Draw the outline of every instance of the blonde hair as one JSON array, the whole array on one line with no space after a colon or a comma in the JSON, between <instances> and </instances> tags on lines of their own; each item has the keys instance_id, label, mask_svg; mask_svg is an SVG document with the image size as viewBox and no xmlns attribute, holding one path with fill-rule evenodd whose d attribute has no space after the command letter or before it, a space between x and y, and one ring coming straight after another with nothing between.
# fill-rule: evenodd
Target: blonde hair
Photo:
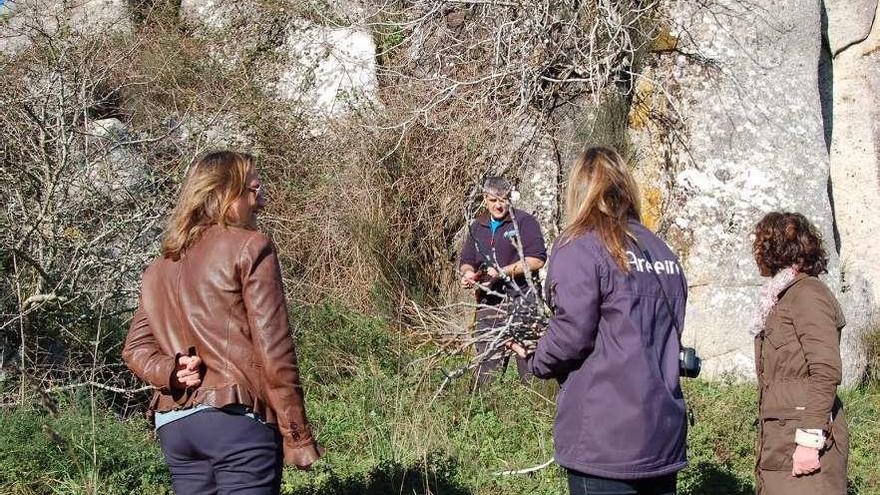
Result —
<instances>
[{"instance_id":1,"label":"blonde hair","mask_svg":"<svg viewBox=\"0 0 880 495\"><path fill-rule=\"evenodd\" d=\"M254 157L248 154L230 151L220 151L206 154L196 161L182 187L175 207L171 214L163 235L161 250L163 257L178 260L189 247L212 225L231 225L230 211L235 201L246 192L248 173L254 169Z\"/></svg>"},{"instance_id":2,"label":"blonde hair","mask_svg":"<svg viewBox=\"0 0 880 495\"><path fill-rule=\"evenodd\" d=\"M626 254L626 238L629 234L628 221L631 217L641 222L641 206L638 187L625 161L615 150L603 147L593 147L583 152L577 160L570 173L567 187L566 202L566 216L567 224L560 236L564 243L589 231L595 231L618 266L625 272L629 272L629 266Z\"/></svg>"}]
</instances>

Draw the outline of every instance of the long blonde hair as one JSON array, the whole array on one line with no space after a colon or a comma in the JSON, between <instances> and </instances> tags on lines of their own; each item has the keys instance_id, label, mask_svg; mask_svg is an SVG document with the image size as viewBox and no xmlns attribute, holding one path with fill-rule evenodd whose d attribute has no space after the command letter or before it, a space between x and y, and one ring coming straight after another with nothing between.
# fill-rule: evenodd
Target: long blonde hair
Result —
<instances>
[{"instance_id":1,"label":"long blonde hair","mask_svg":"<svg viewBox=\"0 0 880 495\"><path fill-rule=\"evenodd\" d=\"M560 236L564 243L589 231L595 231L616 263L624 271L629 273L629 266L626 254L626 238L629 233L628 221L631 217L641 222L641 206L638 187L624 159L615 150L603 147L593 147L583 152L577 160L570 173L567 187L566 202L566 216L567 224Z\"/></svg>"},{"instance_id":2,"label":"long blonde hair","mask_svg":"<svg viewBox=\"0 0 880 495\"><path fill-rule=\"evenodd\" d=\"M254 169L254 157L249 154L231 151L219 151L206 154L196 161L181 189L177 203L171 214L163 236L161 251L164 257L178 260L182 255L201 235L205 230L214 225L231 225L230 210L236 200L246 192L248 173Z\"/></svg>"}]
</instances>

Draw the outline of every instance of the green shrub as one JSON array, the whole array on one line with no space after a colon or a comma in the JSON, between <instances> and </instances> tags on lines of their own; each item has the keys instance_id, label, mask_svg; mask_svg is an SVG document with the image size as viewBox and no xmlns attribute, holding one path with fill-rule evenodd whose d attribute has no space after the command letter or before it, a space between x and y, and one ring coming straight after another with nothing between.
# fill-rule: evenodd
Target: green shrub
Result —
<instances>
[{"instance_id":1,"label":"green shrub","mask_svg":"<svg viewBox=\"0 0 880 495\"><path fill-rule=\"evenodd\" d=\"M880 495L880 448L877 443L880 433L880 384L875 384L869 386L843 391L841 395L847 417L850 432L849 477L851 494L866 495Z\"/></svg>"},{"instance_id":2,"label":"green shrub","mask_svg":"<svg viewBox=\"0 0 880 495\"><path fill-rule=\"evenodd\" d=\"M170 492L170 479L157 444L153 442L145 421L139 418L121 420L105 411L97 411L94 419L87 408L68 407L57 419L40 410L24 409L0 411L0 489L0 493L44 494L61 493L118 494L138 493L165 494Z\"/></svg>"},{"instance_id":3,"label":"green shrub","mask_svg":"<svg viewBox=\"0 0 880 495\"><path fill-rule=\"evenodd\" d=\"M359 368L377 367L384 371L395 371L401 362L401 347L397 341L403 336L396 336L383 321L347 310L341 305L329 302L306 308L295 308L291 310L292 322L297 342L297 351L305 374L320 376L322 382L356 374Z\"/></svg>"},{"instance_id":4,"label":"green shrub","mask_svg":"<svg viewBox=\"0 0 880 495\"><path fill-rule=\"evenodd\" d=\"M683 494L706 495L724 493L742 495L753 493L752 476L754 465L754 448L757 432L755 423L757 398L754 386L710 383L700 380L687 380L683 382L687 404L693 415L694 421L688 433L688 450L689 466L680 476L679 486Z\"/></svg>"}]
</instances>

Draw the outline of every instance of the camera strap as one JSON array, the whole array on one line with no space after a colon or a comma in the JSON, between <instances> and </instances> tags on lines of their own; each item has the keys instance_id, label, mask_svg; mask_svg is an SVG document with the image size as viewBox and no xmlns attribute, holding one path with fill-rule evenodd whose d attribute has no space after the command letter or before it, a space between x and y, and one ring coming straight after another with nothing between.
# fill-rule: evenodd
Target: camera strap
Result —
<instances>
[{"instance_id":1,"label":"camera strap","mask_svg":"<svg viewBox=\"0 0 880 495\"><path fill-rule=\"evenodd\" d=\"M679 340L680 348L683 349L684 347L682 340L683 334L682 330L679 325L674 309L668 297L661 280L654 267L654 261L649 252L642 245L634 234L629 234L629 236L633 241L638 249L641 251L645 258L651 266L651 271L654 275L664 299L668 311L672 320L672 322Z\"/></svg>"},{"instance_id":2,"label":"camera strap","mask_svg":"<svg viewBox=\"0 0 880 495\"><path fill-rule=\"evenodd\" d=\"M628 234L648 262L652 265L652 271L660 289L668 311L672 320L673 326L678 337L680 353L685 348L682 341L683 333L680 328L675 312L664 288L659 276L653 266L653 259L634 234ZM693 427L695 423L695 417L692 409L685 404L686 411L685 415L688 423Z\"/></svg>"}]
</instances>

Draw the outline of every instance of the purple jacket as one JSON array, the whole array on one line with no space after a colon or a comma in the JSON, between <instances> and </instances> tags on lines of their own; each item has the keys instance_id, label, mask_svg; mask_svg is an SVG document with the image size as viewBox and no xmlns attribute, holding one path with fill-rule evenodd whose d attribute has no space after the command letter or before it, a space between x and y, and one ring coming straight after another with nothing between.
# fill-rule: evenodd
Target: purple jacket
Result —
<instances>
[{"instance_id":1,"label":"purple jacket","mask_svg":"<svg viewBox=\"0 0 880 495\"><path fill-rule=\"evenodd\" d=\"M548 302L554 312L547 331L528 360L530 371L540 378L557 378L560 383L554 432L556 462L564 467L592 475L615 479L637 479L659 476L679 471L686 466L686 409L679 381L680 342L672 318L682 329L687 295L685 278L676 257L661 239L633 219L629 226L649 256L633 245L627 253L631 269L629 274L620 270L598 237L591 232L553 248L550 259L546 284ZM669 304L664 300L660 285L668 296Z\"/></svg>"},{"instance_id":2,"label":"purple jacket","mask_svg":"<svg viewBox=\"0 0 880 495\"><path fill-rule=\"evenodd\" d=\"M502 267L513 263L519 260L519 254L511 239L517 233L513 222L509 215L504 219L502 224L493 235L489 223L489 214L482 213L469 227L467 236L462 248L459 265L468 264L478 269L481 265L490 266L498 265ZM524 255L544 260L547 258L545 243L539 224L535 217L521 210L515 209L514 214L517 222ZM496 304L500 301L496 298L480 294L481 303ZM501 293L505 292L504 281L498 280L491 290ZM520 275L515 278L515 282L523 289L528 285L525 276ZM538 275L535 271L536 281Z\"/></svg>"}]
</instances>

